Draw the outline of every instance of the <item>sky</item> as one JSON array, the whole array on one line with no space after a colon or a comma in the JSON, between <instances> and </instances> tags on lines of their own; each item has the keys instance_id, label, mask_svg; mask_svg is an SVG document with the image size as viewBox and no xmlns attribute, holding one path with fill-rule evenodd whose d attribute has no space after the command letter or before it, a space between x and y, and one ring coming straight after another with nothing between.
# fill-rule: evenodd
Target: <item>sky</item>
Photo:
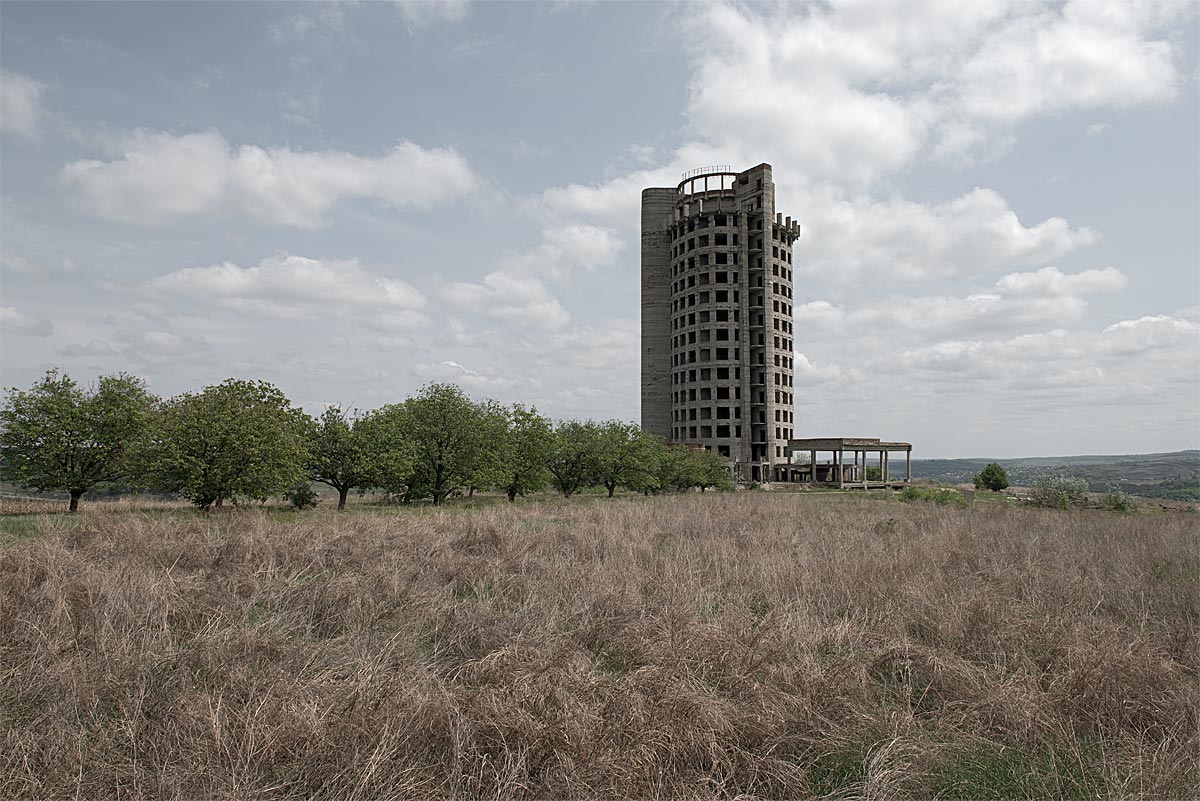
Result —
<instances>
[{"instance_id":1,"label":"sky","mask_svg":"<svg viewBox=\"0 0 1200 801\"><path fill-rule=\"evenodd\" d=\"M709 164L773 164L778 208L804 227L794 252L796 436L873 436L914 442L914 458L1158 452L1200 447L1200 126L1197 5L1190 0L821 2L788 4L407 2L317 3L5 3L0 14L0 384L26 388L53 367L87 384L99 375L127 370L165 397L236 377L270 380L311 413L331 403L365 410L402 399L430 381L453 381L474 397L533 404L553 418L637 419L639 412L639 201L643 187L676 185L684 171Z\"/></svg>"}]
</instances>

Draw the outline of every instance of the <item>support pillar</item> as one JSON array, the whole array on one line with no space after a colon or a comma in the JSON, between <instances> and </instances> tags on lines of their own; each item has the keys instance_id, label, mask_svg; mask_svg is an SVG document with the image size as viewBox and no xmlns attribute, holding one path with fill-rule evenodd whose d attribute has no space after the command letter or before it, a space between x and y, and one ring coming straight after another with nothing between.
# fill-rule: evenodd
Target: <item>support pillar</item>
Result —
<instances>
[{"instance_id":1,"label":"support pillar","mask_svg":"<svg viewBox=\"0 0 1200 801\"><path fill-rule=\"evenodd\" d=\"M911 457L911 449L906 449L906 482L910 484L912 480Z\"/></svg>"}]
</instances>

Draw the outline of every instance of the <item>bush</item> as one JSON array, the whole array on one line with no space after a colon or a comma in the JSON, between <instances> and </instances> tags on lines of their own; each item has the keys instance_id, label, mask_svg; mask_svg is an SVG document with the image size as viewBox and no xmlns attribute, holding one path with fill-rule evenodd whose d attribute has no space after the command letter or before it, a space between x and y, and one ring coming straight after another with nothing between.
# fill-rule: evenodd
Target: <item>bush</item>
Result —
<instances>
[{"instance_id":1,"label":"bush","mask_svg":"<svg viewBox=\"0 0 1200 801\"><path fill-rule=\"evenodd\" d=\"M986 489L994 491L1000 491L1010 486L1005 470L998 463L989 463L980 473L974 476L974 484L977 489Z\"/></svg>"},{"instance_id":2,"label":"bush","mask_svg":"<svg viewBox=\"0 0 1200 801\"><path fill-rule=\"evenodd\" d=\"M1129 512L1134 510L1135 504L1131 496L1117 489L1111 489L1102 498L1099 505L1101 509L1118 512Z\"/></svg>"},{"instance_id":3,"label":"bush","mask_svg":"<svg viewBox=\"0 0 1200 801\"><path fill-rule=\"evenodd\" d=\"M911 486L904 489L900 494L900 499L905 502L920 501L932 502L941 505L953 505L966 508L967 504L965 497L958 491L950 488L940 487L925 487Z\"/></svg>"},{"instance_id":4,"label":"bush","mask_svg":"<svg viewBox=\"0 0 1200 801\"><path fill-rule=\"evenodd\" d=\"M1088 485L1085 479L1066 475L1042 474L1035 478L1031 499L1034 504L1043 507L1064 509L1086 506L1088 499Z\"/></svg>"},{"instance_id":5,"label":"bush","mask_svg":"<svg viewBox=\"0 0 1200 801\"><path fill-rule=\"evenodd\" d=\"M292 505L297 510L314 507L320 502L320 497L310 484L306 483L297 483L290 486L284 496Z\"/></svg>"}]
</instances>

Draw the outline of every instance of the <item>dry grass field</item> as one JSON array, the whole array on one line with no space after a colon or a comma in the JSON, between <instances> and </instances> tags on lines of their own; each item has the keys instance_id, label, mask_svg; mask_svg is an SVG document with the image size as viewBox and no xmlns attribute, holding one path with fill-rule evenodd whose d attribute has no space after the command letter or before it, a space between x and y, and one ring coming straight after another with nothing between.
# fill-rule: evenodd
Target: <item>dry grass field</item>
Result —
<instances>
[{"instance_id":1,"label":"dry grass field","mask_svg":"<svg viewBox=\"0 0 1200 801\"><path fill-rule=\"evenodd\" d=\"M1196 515L1042 511L996 505L964 509L839 496L708 493L656 499L630 497L460 509L288 514L240 509L217 513L110 511L31 519L0 547L0 798L300 799L731 798L1188 798L1199 784L1200 560Z\"/></svg>"}]
</instances>

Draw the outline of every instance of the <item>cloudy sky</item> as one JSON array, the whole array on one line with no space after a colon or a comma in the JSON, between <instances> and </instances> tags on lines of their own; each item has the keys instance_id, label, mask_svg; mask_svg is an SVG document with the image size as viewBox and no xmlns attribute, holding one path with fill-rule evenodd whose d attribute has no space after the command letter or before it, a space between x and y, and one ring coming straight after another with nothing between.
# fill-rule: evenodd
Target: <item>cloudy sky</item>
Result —
<instances>
[{"instance_id":1,"label":"cloudy sky","mask_svg":"<svg viewBox=\"0 0 1200 801\"><path fill-rule=\"evenodd\" d=\"M475 396L534 403L553 417L638 418L639 192L645 186L674 186L683 170L710 164L774 164L778 207L805 226L795 253L797 435L862 435L913 440L917 458L1155 452L1200 445L1200 174L1196 3L1186 0L871 2L788 5L609 3L4 3L0 8L0 230L3 385L27 386L54 365L81 379L126 369L166 396L234 376L269 379L311 411L330 401L366 409L399 399L430 380L454 380Z\"/></svg>"}]
</instances>

